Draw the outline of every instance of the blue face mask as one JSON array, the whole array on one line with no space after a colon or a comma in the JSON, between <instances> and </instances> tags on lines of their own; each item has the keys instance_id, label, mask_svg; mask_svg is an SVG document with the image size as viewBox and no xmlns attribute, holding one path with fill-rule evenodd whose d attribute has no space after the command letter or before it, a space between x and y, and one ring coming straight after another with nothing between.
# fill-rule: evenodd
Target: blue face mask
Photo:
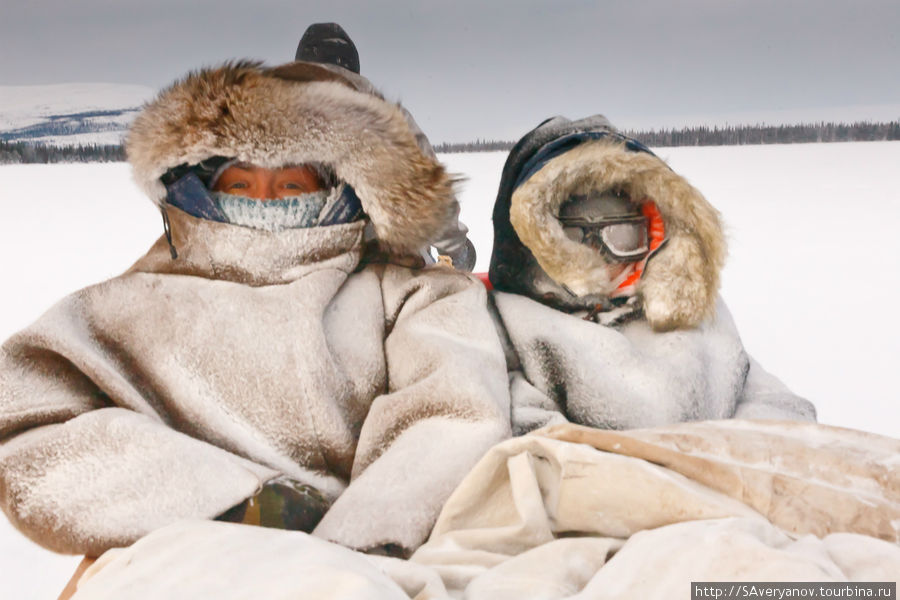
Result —
<instances>
[{"instance_id":1,"label":"blue face mask","mask_svg":"<svg viewBox=\"0 0 900 600\"><path fill-rule=\"evenodd\" d=\"M213 201L228 223L273 232L282 231L286 229L316 227L319 223L320 215L329 197L330 190L323 190L296 196L283 198L262 200L220 192L210 192Z\"/></svg>"}]
</instances>

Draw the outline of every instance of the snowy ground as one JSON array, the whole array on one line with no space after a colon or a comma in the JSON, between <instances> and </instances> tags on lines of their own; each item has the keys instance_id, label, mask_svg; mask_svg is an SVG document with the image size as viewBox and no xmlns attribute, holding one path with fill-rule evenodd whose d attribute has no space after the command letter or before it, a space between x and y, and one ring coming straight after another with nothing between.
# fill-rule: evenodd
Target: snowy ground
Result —
<instances>
[{"instance_id":1,"label":"snowy ground","mask_svg":"<svg viewBox=\"0 0 900 600\"><path fill-rule=\"evenodd\" d=\"M895 239L900 210L900 142L659 149L659 154L693 183L723 212L732 246L721 290L735 317L747 348L763 365L817 405L821 422L900 437L900 404L893 380L900 349L900 256ZM29 323L65 293L116 274L128 267L161 232L161 220L153 207L131 184L128 167L120 164L94 165L0 166L0 271L4 283L0 301L0 340ZM56 556L27 541L4 520L0 520L0 598L55 598L78 563L78 558ZM463 217L479 250L478 270L487 270L492 237L490 215L506 153L443 155L450 169L469 177L462 190Z\"/></svg>"}]
</instances>

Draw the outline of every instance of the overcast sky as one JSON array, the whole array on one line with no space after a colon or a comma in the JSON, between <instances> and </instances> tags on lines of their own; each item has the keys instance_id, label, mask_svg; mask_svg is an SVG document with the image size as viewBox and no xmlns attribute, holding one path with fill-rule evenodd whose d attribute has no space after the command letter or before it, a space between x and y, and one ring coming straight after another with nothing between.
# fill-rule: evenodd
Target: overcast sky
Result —
<instances>
[{"instance_id":1,"label":"overcast sky","mask_svg":"<svg viewBox=\"0 0 900 600\"><path fill-rule=\"evenodd\" d=\"M600 112L622 126L663 125L670 115L721 115L868 105L900 105L900 0L670 0L603 2L560 0L447 0L443 1L297 0L203 0L186 5L176 0L4 0L0 13L0 85L94 82L137 83L159 88L191 69L231 58L259 58L273 65L293 58L301 32L313 21L337 21L347 30L359 49L362 72L391 98L405 103L433 142L486 138L515 139L549 115L562 114L574 119Z\"/></svg>"}]
</instances>

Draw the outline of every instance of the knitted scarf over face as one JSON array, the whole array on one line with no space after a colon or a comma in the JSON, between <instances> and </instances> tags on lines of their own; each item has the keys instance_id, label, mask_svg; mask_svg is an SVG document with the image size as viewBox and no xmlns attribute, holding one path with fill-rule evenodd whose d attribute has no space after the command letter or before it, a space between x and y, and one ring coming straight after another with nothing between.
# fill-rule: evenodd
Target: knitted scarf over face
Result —
<instances>
[{"instance_id":1,"label":"knitted scarf over face","mask_svg":"<svg viewBox=\"0 0 900 600\"><path fill-rule=\"evenodd\" d=\"M262 200L219 192L211 192L212 199L225 217L228 223L277 233L286 229L315 227L318 223L320 215L329 197L329 190L323 190L297 196L275 199Z\"/></svg>"}]
</instances>

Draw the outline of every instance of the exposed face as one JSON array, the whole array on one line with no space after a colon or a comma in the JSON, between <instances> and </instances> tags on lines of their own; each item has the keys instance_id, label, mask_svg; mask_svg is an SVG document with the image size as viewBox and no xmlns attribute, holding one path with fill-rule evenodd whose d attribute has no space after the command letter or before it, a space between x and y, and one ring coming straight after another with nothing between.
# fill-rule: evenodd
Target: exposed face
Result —
<instances>
[{"instance_id":1,"label":"exposed face","mask_svg":"<svg viewBox=\"0 0 900 600\"><path fill-rule=\"evenodd\" d=\"M317 191L324 189L322 182L314 169L303 165L270 169L244 164L235 164L224 170L213 186L214 191L262 200L280 199Z\"/></svg>"}]
</instances>

